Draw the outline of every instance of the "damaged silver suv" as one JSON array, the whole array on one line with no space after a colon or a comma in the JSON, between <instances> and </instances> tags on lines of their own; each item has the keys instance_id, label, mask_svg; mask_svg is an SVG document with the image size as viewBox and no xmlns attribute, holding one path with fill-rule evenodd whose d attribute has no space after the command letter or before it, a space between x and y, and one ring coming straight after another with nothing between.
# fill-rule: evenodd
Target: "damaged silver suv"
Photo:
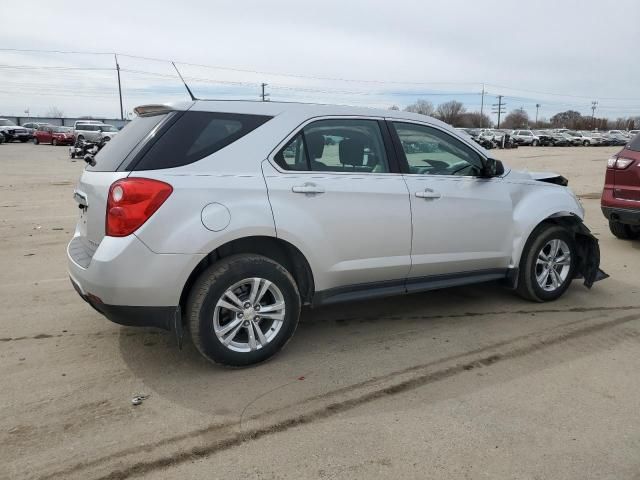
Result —
<instances>
[{"instance_id":1,"label":"damaged silver suv","mask_svg":"<svg viewBox=\"0 0 640 480\"><path fill-rule=\"evenodd\" d=\"M124 325L151 326L173 331L180 339L187 331L199 351L209 360L230 365L249 365L270 358L286 344L296 329L302 305L318 306L338 302L402 294L499 279L526 298L537 302L556 300L580 276L587 287L606 275L599 270L599 244L583 223L584 210L562 176L517 172L505 167L469 138L435 119L411 113L336 106L267 102L197 101L181 104L137 107L138 117L93 158L82 174L74 194L81 215L67 252L71 281L82 298L110 320Z\"/></svg>"}]
</instances>

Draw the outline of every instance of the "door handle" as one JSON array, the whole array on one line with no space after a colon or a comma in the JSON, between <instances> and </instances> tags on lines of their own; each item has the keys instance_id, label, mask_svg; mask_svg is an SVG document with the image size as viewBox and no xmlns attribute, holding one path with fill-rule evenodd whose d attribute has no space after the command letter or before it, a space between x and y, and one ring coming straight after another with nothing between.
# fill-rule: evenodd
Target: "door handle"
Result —
<instances>
[{"instance_id":1,"label":"door handle","mask_svg":"<svg viewBox=\"0 0 640 480\"><path fill-rule=\"evenodd\" d=\"M292 186L292 192L296 193L311 194L318 194L325 193L325 190L321 187L315 184L309 183L305 183L304 185L298 186Z\"/></svg>"},{"instance_id":2,"label":"door handle","mask_svg":"<svg viewBox=\"0 0 640 480\"><path fill-rule=\"evenodd\" d=\"M419 198L430 199L436 199L441 198L441 194L431 189L426 189L423 191L419 191L415 192L415 196Z\"/></svg>"}]
</instances>

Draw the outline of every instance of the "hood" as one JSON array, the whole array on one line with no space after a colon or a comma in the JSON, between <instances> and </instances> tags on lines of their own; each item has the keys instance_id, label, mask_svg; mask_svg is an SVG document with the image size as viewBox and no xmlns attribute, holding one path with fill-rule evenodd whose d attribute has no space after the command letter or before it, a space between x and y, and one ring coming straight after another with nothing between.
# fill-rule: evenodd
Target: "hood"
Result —
<instances>
[{"instance_id":1,"label":"hood","mask_svg":"<svg viewBox=\"0 0 640 480\"><path fill-rule=\"evenodd\" d=\"M507 176L511 179L522 180L533 180L565 186L569 185L568 184L568 180L564 177L556 173L550 172L533 172L513 170L509 170L506 176Z\"/></svg>"}]
</instances>

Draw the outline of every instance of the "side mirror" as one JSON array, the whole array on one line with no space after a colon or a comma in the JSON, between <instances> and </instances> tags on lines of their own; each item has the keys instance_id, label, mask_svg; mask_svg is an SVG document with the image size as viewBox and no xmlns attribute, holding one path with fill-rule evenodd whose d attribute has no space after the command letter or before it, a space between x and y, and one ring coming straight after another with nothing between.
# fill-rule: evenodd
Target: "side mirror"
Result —
<instances>
[{"instance_id":1,"label":"side mirror","mask_svg":"<svg viewBox=\"0 0 640 480\"><path fill-rule=\"evenodd\" d=\"M487 158L484 168L484 177L492 177L499 176L505 173L504 166L502 162L498 160L491 158Z\"/></svg>"}]
</instances>

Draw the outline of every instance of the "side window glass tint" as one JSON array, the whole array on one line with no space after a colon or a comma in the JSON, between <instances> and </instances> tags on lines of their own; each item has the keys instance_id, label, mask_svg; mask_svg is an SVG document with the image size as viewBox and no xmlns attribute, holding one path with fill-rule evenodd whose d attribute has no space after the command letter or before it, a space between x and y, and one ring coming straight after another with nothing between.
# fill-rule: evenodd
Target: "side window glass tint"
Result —
<instances>
[{"instance_id":1,"label":"side window glass tint","mask_svg":"<svg viewBox=\"0 0 640 480\"><path fill-rule=\"evenodd\" d=\"M394 122L394 126L400 140L409 168L409 173L416 174L473 176L481 175L482 170L482 160L479 154L459 140L440 130L426 126Z\"/></svg>"}]
</instances>

